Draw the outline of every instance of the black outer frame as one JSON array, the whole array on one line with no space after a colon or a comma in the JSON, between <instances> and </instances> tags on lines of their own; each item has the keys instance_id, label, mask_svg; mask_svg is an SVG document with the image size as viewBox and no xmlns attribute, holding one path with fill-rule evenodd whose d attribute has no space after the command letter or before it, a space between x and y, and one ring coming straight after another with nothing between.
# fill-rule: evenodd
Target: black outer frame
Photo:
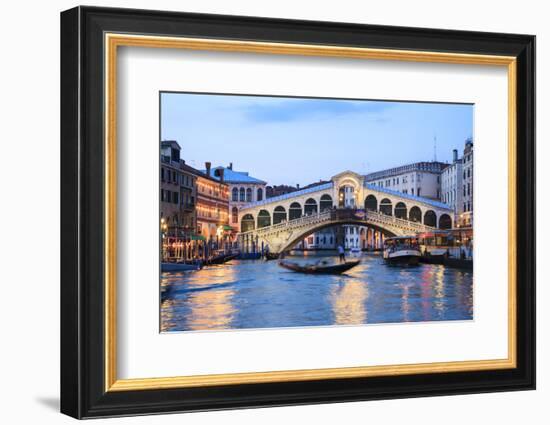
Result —
<instances>
[{"instance_id":1,"label":"black outer frame","mask_svg":"<svg viewBox=\"0 0 550 425\"><path fill-rule=\"evenodd\" d=\"M77 418L83 418L284 405L288 405L535 389L535 36L366 25L124 9L78 7L61 13L61 401L61 412ZM104 391L104 202L104 51L103 32L113 32L327 45L517 56L517 368L508 370L423 374L405 376L338 379L298 382L252 384L180 389L113 392Z\"/></svg>"}]
</instances>

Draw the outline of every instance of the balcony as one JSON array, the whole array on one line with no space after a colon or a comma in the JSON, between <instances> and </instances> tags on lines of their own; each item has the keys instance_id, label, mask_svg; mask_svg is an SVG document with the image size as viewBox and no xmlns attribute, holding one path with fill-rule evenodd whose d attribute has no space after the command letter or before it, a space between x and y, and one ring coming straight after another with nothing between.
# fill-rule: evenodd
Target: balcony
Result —
<instances>
[{"instance_id":1,"label":"balcony","mask_svg":"<svg viewBox=\"0 0 550 425\"><path fill-rule=\"evenodd\" d=\"M191 202L186 202L181 204L182 209L187 210L194 210L195 206L195 203Z\"/></svg>"}]
</instances>

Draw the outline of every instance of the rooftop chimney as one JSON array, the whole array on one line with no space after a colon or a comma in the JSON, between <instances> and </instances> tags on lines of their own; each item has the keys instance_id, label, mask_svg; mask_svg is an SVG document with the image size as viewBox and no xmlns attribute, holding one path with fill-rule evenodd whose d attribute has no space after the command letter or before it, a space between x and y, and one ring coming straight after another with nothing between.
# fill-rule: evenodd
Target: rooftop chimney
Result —
<instances>
[{"instance_id":1,"label":"rooftop chimney","mask_svg":"<svg viewBox=\"0 0 550 425\"><path fill-rule=\"evenodd\" d=\"M233 164L231 161L228 167L230 170L233 170Z\"/></svg>"},{"instance_id":2,"label":"rooftop chimney","mask_svg":"<svg viewBox=\"0 0 550 425\"><path fill-rule=\"evenodd\" d=\"M225 169L223 168L219 168L219 172L220 182L223 182L224 180L224 173Z\"/></svg>"},{"instance_id":3,"label":"rooftop chimney","mask_svg":"<svg viewBox=\"0 0 550 425\"><path fill-rule=\"evenodd\" d=\"M300 185L298 184L296 184L296 188L299 189L300 187Z\"/></svg>"},{"instance_id":4,"label":"rooftop chimney","mask_svg":"<svg viewBox=\"0 0 550 425\"><path fill-rule=\"evenodd\" d=\"M453 149L453 162L457 162L458 158L458 153L457 149Z\"/></svg>"},{"instance_id":5,"label":"rooftop chimney","mask_svg":"<svg viewBox=\"0 0 550 425\"><path fill-rule=\"evenodd\" d=\"M211 166L211 162L205 162L206 173L208 177L209 175L210 177Z\"/></svg>"}]
</instances>

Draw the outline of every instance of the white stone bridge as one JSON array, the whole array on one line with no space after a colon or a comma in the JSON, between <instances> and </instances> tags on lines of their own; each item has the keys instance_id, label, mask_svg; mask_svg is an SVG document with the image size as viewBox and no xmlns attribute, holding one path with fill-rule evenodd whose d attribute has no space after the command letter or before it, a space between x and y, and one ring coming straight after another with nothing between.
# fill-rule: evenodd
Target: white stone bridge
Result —
<instances>
[{"instance_id":1,"label":"white stone bridge","mask_svg":"<svg viewBox=\"0 0 550 425\"><path fill-rule=\"evenodd\" d=\"M242 206L238 216L240 232L238 236L241 247L248 251L252 245L258 247L268 245L271 252L276 253L288 250L306 237L324 228L340 225L356 225L368 228L366 238L379 246L382 236L409 235L438 228L447 229L452 227L452 210L445 204L425 198L409 195L367 184L361 175L348 171L335 175L329 182Z\"/></svg>"}]
</instances>

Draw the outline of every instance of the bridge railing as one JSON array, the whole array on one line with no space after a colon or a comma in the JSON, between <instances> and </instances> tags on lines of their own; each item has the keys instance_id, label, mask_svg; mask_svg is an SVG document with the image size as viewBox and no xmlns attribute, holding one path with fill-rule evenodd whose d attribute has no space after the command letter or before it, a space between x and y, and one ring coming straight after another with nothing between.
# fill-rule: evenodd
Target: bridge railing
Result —
<instances>
[{"instance_id":1,"label":"bridge railing","mask_svg":"<svg viewBox=\"0 0 550 425\"><path fill-rule=\"evenodd\" d=\"M393 224L403 228L413 229L420 232L428 230L432 230L436 228L425 224L384 214L379 212L373 211L367 211L368 219L369 220L386 224Z\"/></svg>"},{"instance_id":2,"label":"bridge railing","mask_svg":"<svg viewBox=\"0 0 550 425\"><path fill-rule=\"evenodd\" d=\"M241 235L252 234L259 234L259 235L276 231L283 230L289 227L294 227L310 223L316 221L322 221L331 219L331 210L326 210L319 213L304 215L298 218L290 220L285 220L279 223L269 226L259 228L245 232L242 232Z\"/></svg>"}]
</instances>

